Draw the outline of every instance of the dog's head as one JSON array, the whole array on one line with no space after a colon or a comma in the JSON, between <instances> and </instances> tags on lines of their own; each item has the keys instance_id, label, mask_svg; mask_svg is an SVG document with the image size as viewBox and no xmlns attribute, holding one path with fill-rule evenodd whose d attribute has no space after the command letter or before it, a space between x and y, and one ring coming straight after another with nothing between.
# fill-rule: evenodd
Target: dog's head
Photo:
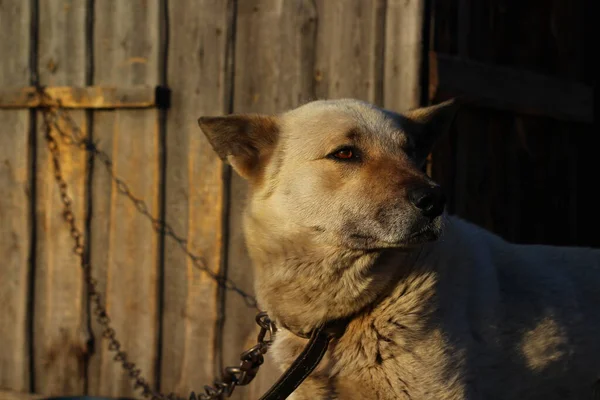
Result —
<instances>
[{"instance_id":1,"label":"dog's head","mask_svg":"<svg viewBox=\"0 0 600 400\"><path fill-rule=\"evenodd\" d=\"M200 126L219 156L230 163L235 171L248 180L250 187L248 213L272 230L283 232L301 232L324 244L366 250L409 246L436 239L440 233L445 200L440 187L433 182L421 170L435 139L450 126L458 104L454 100L400 114L381 109L365 102L345 99L312 102L280 115L237 115L199 118Z\"/></svg>"}]
</instances>

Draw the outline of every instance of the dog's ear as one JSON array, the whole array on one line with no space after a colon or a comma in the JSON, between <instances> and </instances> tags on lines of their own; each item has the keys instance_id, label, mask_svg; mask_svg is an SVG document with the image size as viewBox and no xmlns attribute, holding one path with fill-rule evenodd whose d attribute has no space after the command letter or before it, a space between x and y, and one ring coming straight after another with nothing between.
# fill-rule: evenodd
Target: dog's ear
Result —
<instances>
[{"instance_id":1,"label":"dog's ear","mask_svg":"<svg viewBox=\"0 0 600 400\"><path fill-rule=\"evenodd\" d=\"M436 105L415 109L409 111L403 114L410 121L414 123L411 127L411 135L415 143L416 158L423 162L431 150L437 138L447 132L451 126L456 114L462 103L460 99L455 98Z\"/></svg>"},{"instance_id":2,"label":"dog's ear","mask_svg":"<svg viewBox=\"0 0 600 400\"><path fill-rule=\"evenodd\" d=\"M279 125L276 117L266 115L248 114L214 117L202 117L198 119L198 123L214 150L222 160L227 161L240 176L250 180L256 177L263 168L274 148L279 135Z\"/></svg>"}]
</instances>

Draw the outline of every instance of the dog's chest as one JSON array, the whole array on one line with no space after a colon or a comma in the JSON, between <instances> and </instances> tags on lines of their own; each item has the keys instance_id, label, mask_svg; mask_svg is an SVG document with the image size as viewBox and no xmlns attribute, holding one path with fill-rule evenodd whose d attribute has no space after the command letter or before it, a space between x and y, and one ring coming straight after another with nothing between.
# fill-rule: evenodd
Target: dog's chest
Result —
<instances>
[{"instance_id":1,"label":"dog's chest","mask_svg":"<svg viewBox=\"0 0 600 400\"><path fill-rule=\"evenodd\" d=\"M433 331L425 335L417 335L407 327L394 324L380 324L370 323L362 329L354 331L347 331L343 338L332 343L320 365L300 387L293 399L383 399L455 399L464 398L460 364L448 349L442 335ZM277 340L274 350L276 359L286 368L300 352L305 342L285 331Z\"/></svg>"}]
</instances>

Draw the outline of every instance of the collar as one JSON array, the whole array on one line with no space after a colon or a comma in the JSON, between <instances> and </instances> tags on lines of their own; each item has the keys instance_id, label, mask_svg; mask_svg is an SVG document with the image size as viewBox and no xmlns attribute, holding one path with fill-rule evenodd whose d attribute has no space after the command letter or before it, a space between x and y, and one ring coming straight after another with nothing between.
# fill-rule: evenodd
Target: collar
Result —
<instances>
[{"instance_id":1,"label":"collar","mask_svg":"<svg viewBox=\"0 0 600 400\"><path fill-rule=\"evenodd\" d=\"M351 317L347 317L345 318L337 319L329 321L324 324L319 328L314 329L309 331L297 331L292 329L282 321L278 320L277 324L295 335L301 338L305 339L309 339L312 337L314 330L321 329L333 338L340 338L344 333L347 326L351 320Z\"/></svg>"},{"instance_id":2,"label":"collar","mask_svg":"<svg viewBox=\"0 0 600 400\"><path fill-rule=\"evenodd\" d=\"M277 381L259 400L282 400L287 398L309 375L319 364L327 350L331 340L342 336L351 318L344 318L346 319L334 320L314 329L310 333L309 341L301 353L284 373ZM289 330L293 333L301 337L305 337L306 333L303 332L299 333Z\"/></svg>"}]
</instances>

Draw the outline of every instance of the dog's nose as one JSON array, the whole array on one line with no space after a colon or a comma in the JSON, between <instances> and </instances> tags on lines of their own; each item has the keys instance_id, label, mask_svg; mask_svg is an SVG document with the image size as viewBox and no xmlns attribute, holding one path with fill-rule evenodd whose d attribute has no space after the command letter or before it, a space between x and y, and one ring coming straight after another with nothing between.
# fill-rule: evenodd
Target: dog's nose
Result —
<instances>
[{"instance_id":1,"label":"dog's nose","mask_svg":"<svg viewBox=\"0 0 600 400\"><path fill-rule=\"evenodd\" d=\"M440 186L435 186L426 186L412 189L408 194L408 197L411 203L420 210L423 215L427 217L436 217L442 214L443 212L446 200Z\"/></svg>"}]
</instances>

